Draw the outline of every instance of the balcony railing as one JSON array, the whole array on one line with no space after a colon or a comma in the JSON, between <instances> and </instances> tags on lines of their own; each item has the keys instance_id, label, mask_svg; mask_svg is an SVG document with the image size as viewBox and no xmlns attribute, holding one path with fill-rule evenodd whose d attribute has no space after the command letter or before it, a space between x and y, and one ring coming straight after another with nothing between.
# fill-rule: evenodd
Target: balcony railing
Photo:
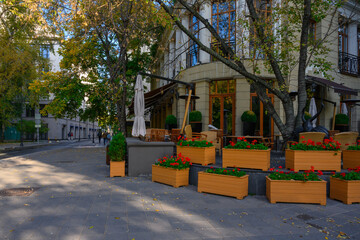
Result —
<instances>
[{"instance_id":1,"label":"balcony railing","mask_svg":"<svg viewBox=\"0 0 360 240\"><path fill-rule=\"evenodd\" d=\"M359 77L360 75L360 65L359 67L360 62L360 58L356 55L351 54L343 52L339 52L339 66L338 66L341 73Z\"/></svg>"},{"instance_id":2,"label":"balcony railing","mask_svg":"<svg viewBox=\"0 0 360 240\"><path fill-rule=\"evenodd\" d=\"M224 56L223 52L222 54L221 48L220 50L221 44L218 42L212 42L210 46L212 50L216 51L216 52L222 56ZM233 41L228 41L225 43L235 51L236 49L236 44L235 40L231 40ZM211 61L217 61L217 59L212 56L211 57Z\"/></svg>"}]
</instances>

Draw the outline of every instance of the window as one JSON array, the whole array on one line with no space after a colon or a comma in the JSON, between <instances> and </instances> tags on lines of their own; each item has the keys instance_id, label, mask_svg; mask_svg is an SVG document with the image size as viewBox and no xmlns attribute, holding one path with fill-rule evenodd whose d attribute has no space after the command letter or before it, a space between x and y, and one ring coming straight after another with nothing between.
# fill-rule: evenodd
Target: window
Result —
<instances>
[{"instance_id":1,"label":"window","mask_svg":"<svg viewBox=\"0 0 360 240\"><path fill-rule=\"evenodd\" d=\"M348 26L346 22L345 22L343 18L339 18L339 26L338 30L339 40L339 52L342 52L347 53L348 51Z\"/></svg>"},{"instance_id":2,"label":"window","mask_svg":"<svg viewBox=\"0 0 360 240\"><path fill-rule=\"evenodd\" d=\"M272 8L272 0L255 0L254 2L254 6L257 11L257 13L259 17L260 22L256 24L259 24L263 26L265 32L265 36L271 34L272 30L271 18ZM264 59L265 55L262 48L257 45L261 45L258 43L254 24L252 21L251 26L252 26L250 30L250 51L253 56L253 58L258 59Z\"/></svg>"},{"instance_id":3,"label":"window","mask_svg":"<svg viewBox=\"0 0 360 240\"><path fill-rule=\"evenodd\" d=\"M221 38L225 40L233 49L235 49L236 31L236 2L233 0L225 0L221 1L214 1L212 5L212 25L217 31ZM219 47L219 43L215 42L212 42L211 46L216 52L220 53Z\"/></svg>"},{"instance_id":4,"label":"window","mask_svg":"<svg viewBox=\"0 0 360 240\"><path fill-rule=\"evenodd\" d=\"M359 62L358 55L348 53L348 37L349 39L348 30L348 25L347 21L344 17L340 17L339 20L338 34L339 54L339 64L338 62L339 71L343 74L345 74L355 76L359 76Z\"/></svg>"},{"instance_id":5,"label":"window","mask_svg":"<svg viewBox=\"0 0 360 240\"><path fill-rule=\"evenodd\" d=\"M194 41L190 39L189 44L189 50L187 56L187 67L191 67L196 65L199 64L199 47ZM189 21L189 31L194 34L194 35L198 40L199 38L199 21L195 16L191 15Z\"/></svg>"},{"instance_id":6,"label":"window","mask_svg":"<svg viewBox=\"0 0 360 240\"><path fill-rule=\"evenodd\" d=\"M316 21L312 19L310 20L309 33L309 39L313 41L317 40L316 39Z\"/></svg>"},{"instance_id":7,"label":"window","mask_svg":"<svg viewBox=\"0 0 360 240\"><path fill-rule=\"evenodd\" d=\"M40 48L40 56L46 59L50 59L50 49L48 45L42 45Z\"/></svg>"},{"instance_id":8,"label":"window","mask_svg":"<svg viewBox=\"0 0 360 240\"><path fill-rule=\"evenodd\" d=\"M31 106L27 105L26 106L26 117L35 117L35 111Z\"/></svg>"}]
</instances>

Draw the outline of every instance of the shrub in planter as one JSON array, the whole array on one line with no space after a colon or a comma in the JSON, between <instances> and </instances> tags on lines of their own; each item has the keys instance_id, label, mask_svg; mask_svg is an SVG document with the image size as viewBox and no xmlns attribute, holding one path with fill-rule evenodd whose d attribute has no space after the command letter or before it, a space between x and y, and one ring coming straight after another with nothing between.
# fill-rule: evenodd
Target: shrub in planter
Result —
<instances>
[{"instance_id":1,"label":"shrub in planter","mask_svg":"<svg viewBox=\"0 0 360 240\"><path fill-rule=\"evenodd\" d=\"M231 170L219 168L214 168L212 167L204 172L198 172L198 192L204 192L211 193L228 196L232 196L241 199L248 195L248 176L245 172L238 169L233 169Z\"/></svg>"},{"instance_id":2,"label":"shrub in planter","mask_svg":"<svg viewBox=\"0 0 360 240\"><path fill-rule=\"evenodd\" d=\"M341 131L339 132L343 132L348 131L349 127L348 125L349 121L349 117L345 114L343 114L339 113L341 114L336 114L335 117L335 129Z\"/></svg>"},{"instance_id":3,"label":"shrub in planter","mask_svg":"<svg viewBox=\"0 0 360 240\"><path fill-rule=\"evenodd\" d=\"M173 129L171 128L176 128L177 126L177 120L175 116L173 115L169 115L166 117L165 124L166 126L165 127L166 129L171 130Z\"/></svg>"},{"instance_id":4,"label":"shrub in planter","mask_svg":"<svg viewBox=\"0 0 360 240\"><path fill-rule=\"evenodd\" d=\"M193 133L194 132L201 132L202 130L202 115L200 111L193 111L189 113L189 121L191 125Z\"/></svg>"},{"instance_id":5,"label":"shrub in planter","mask_svg":"<svg viewBox=\"0 0 360 240\"><path fill-rule=\"evenodd\" d=\"M189 168L191 164L189 157L185 157L178 153L178 156L164 157L156 162L152 167L152 182L158 182L173 186L174 187L187 186L189 182Z\"/></svg>"},{"instance_id":6,"label":"shrub in planter","mask_svg":"<svg viewBox=\"0 0 360 240\"><path fill-rule=\"evenodd\" d=\"M360 166L360 141L359 139L358 142L359 145L353 146L349 146L348 149L343 151L343 167L344 169L353 168Z\"/></svg>"},{"instance_id":7,"label":"shrub in planter","mask_svg":"<svg viewBox=\"0 0 360 240\"><path fill-rule=\"evenodd\" d=\"M304 116L305 120L307 120L311 118L313 116L308 112L304 112Z\"/></svg>"},{"instance_id":8,"label":"shrub in planter","mask_svg":"<svg viewBox=\"0 0 360 240\"><path fill-rule=\"evenodd\" d=\"M270 166L270 149L262 143L257 143L257 140L253 140L250 144L245 138L239 138L236 144L231 141L230 140L230 144L223 148L222 155L223 153L223 163L222 167L226 168L227 167L235 167L257 169L261 169L264 171L268 170Z\"/></svg>"},{"instance_id":9,"label":"shrub in planter","mask_svg":"<svg viewBox=\"0 0 360 240\"><path fill-rule=\"evenodd\" d=\"M303 173L295 172L286 172L277 170L266 177L266 195L270 202L270 203L283 202L306 203L318 203L322 205L326 205L326 181L320 179L319 177L323 173L319 170L317 174L316 174L313 167L311 167L311 170L308 170ZM275 169L269 169L273 171Z\"/></svg>"},{"instance_id":10,"label":"shrub in planter","mask_svg":"<svg viewBox=\"0 0 360 240\"><path fill-rule=\"evenodd\" d=\"M192 163L207 165L213 163L215 163L215 149L214 145L210 142L203 140L203 141L187 140L187 138L183 138L183 139L180 138L178 143L177 144L177 154L181 154L185 156L190 158Z\"/></svg>"},{"instance_id":11,"label":"shrub in planter","mask_svg":"<svg viewBox=\"0 0 360 240\"><path fill-rule=\"evenodd\" d=\"M290 145L290 149L286 149L285 154L286 168L290 169L294 169L296 171L309 169L311 165L314 166L316 170L330 170L341 171L341 155L340 146L341 144L331 138L329 139L325 139L324 142L318 142L316 143L310 139L307 141L303 141L299 143L296 142Z\"/></svg>"},{"instance_id":12,"label":"shrub in planter","mask_svg":"<svg viewBox=\"0 0 360 240\"><path fill-rule=\"evenodd\" d=\"M333 172L331 177L330 178L330 198L339 200L347 204L350 204L354 202L360 202L360 166L355 169L349 169L349 173L337 173Z\"/></svg>"},{"instance_id":13,"label":"shrub in planter","mask_svg":"<svg viewBox=\"0 0 360 240\"><path fill-rule=\"evenodd\" d=\"M110 158L110 177L119 176L125 176L125 162L126 144L126 140L122 133L120 132L113 136L108 149L108 154Z\"/></svg>"},{"instance_id":14,"label":"shrub in planter","mask_svg":"<svg viewBox=\"0 0 360 240\"><path fill-rule=\"evenodd\" d=\"M255 134L255 130L257 119L256 114L252 111L248 110L250 111L246 111L242 114L241 119L243 123L243 135L247 135L252 136Z\"/></svg>"}]
</instances>

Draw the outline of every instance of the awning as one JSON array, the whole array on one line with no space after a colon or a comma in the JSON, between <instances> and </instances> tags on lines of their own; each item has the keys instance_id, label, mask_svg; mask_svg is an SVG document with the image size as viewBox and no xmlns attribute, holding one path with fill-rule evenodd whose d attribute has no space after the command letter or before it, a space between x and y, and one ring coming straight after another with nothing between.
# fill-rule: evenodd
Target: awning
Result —
<instances>
[{"instance_id":1,"label":"awning","mask_svg":"<svg viewBox=\"0 0 360 240\"><path fill-rule=\"evenodd\" d=\"M358 95L358 91L355 89L350 88L336 82L321 78L310 76L306 76L306 80L310 82L315 82L313 83L319 84L325 87L328 87L333 88L336 93L351 95L355 95L356 96Z\"/></svg>"},{"instance_id":2,"label":"awning","mask_svg":"<svg viewBox=\"0 0 360 240\"><path fill-rule=\"evenodd\" d=\"M176 83L171 83L151 91L144 94L145 108L145 109L150 107L156 104L162 99L166 96L169 95L170 91L171 90L175 87ZM133 99L131 104L129 107L129 115L135 114L134 113L134 99Z\"/></svg>"}]
</instances>

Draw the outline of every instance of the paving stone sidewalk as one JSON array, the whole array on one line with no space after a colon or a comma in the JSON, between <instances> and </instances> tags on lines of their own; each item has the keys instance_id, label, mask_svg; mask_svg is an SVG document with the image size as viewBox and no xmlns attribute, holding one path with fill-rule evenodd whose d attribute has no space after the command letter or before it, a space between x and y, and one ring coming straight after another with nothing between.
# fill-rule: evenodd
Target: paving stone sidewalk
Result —
<instances>
[{"instance_id":1,"label":"paving stone sidewalk","mask_svg":"<svg viewBox=\"0 0 360 240\"><path fill-rule=\"evenodd\" d=\"M0 188L36 187L40 188L28 197L0 197L0 239L32 239L36 240L47 239L71 240L110 239L118 240L125 239L171 239L272 239L276 240L301 239L360 239L360 204L347 205L327 198L327 206L307 204L289 204L283 203L269 204L265 196L249 196L242 200L197 192L194 186L182 187L177 189L161 184L152 182L149 176L134 178L109 178L109 168L105 163L105 148L100 146L94 147L86 142L70 148L36 153L19 157L8 158L0 161Z\"/></svg>"}]
</instances>

